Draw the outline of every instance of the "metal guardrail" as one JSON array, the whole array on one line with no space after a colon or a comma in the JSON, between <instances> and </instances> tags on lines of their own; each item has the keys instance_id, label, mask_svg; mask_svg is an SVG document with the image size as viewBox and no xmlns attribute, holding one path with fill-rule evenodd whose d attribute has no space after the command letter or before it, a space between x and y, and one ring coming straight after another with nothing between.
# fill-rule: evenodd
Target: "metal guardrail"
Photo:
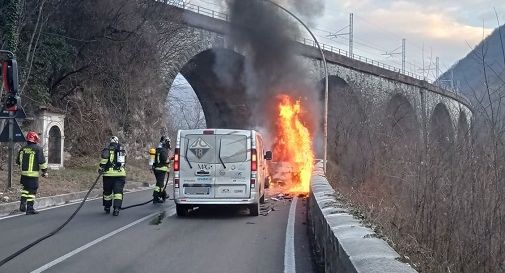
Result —
<instances>
[{"instance_id":1,"label":"metal guardrail","mask_svg":"<svg viewBox=\"0 0 505 273\"><path fill-rule=\"evenodd\" d=\"M419 80L426 80L426 78L420 75L419 75L406 71L402 73L400 68L393 66L377 61L373 60L373 59L356 54L351 54L347 51L333 46L328 44L320 43L321 48L326 51L341 55L363 62L385 69L392 71L401 73L401 74L415 78ZM304 38L297 41L305 45L317 47L316 42L311 39Z\"/></svg>"},{"instance_id":2,"label":"metal guardrail","mask_svg":"<svg viewBox=\"0 0 505 273\"><path fill-rule=\"evenodd\" d=\"M348 51L339 48L332 45L321 43L319 43L323 50L327 51L369 64L388 70L402 74L406 76L420 80L426 81L445 90L451 91L459 96L463 96L456 91L458 90L453 90L449 87L441 85L439 82L433 81L430 82L426 77L407 71L402 72L402 69L397 67L374 60L370 58L355 54L350 55ZM183 0L154 0L154 1L163 3L174 6L203 15L216 19L227 21L229 21L229 17L228 14L189 3ZM302 39L297 39L296 41L308 46L317 47L316 43L312 39L304 38Z\"/></svg>"},{"instance_id":3,"label":"metal guardrail","mask_svg":"<svg viewBox=\"0 0 505 273\"><path fill-rule=\"evenodd\" d=\"M193 4L187 2L183 0L178 1L176 0L153 0L156 2L162 2L162 3L178 7L187 10L203 15L216 19L225 20L225 21L229 21L229 19L228 14L220 12Z\"/></svg>"}]
</instances>

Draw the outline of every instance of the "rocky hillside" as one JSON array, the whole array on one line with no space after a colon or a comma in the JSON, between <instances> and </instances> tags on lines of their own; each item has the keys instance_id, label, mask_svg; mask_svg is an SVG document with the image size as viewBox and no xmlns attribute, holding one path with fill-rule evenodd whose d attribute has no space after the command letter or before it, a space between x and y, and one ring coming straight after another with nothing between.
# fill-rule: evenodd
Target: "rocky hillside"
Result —
<instances>
[{"instance_id":1,"label":"rocky hillside","mask_svg":"<svg viewBox=\"0 0 505 273\"><path fill-rule=\"evenodd\" d=\"M180 27L163 19L168 16L155 7L155 2L146 0L96 0L82 1L60 0L0 0L0 48L15 51L20 67L22 104L30 116L42 105L67 114L66 139L66 149L73 155L84 156L96 153L111 133L127 141L131 151L145 151L146 146L155 139L159 138L160 130L165 130L164 103L168 90L168 83L164 80L163 67L179 50L172 38L177 37Z\"/></svg>"},{"instance_id":2,"label":"rocky hillside","mask_svg":"<svg viewBox=\"0 0 505 273\"><path fill-rule=\"evenodd\" d=\"M505 25L498 28L464 58L458 62L438 79L447 86L451 86L451 80L454 79L454 86L458 88L462 93L473 99L479 99L483 96L487 89L486 84L486 79L492 92L504 87L505 79Z\"/></svg>"}]
</instances>

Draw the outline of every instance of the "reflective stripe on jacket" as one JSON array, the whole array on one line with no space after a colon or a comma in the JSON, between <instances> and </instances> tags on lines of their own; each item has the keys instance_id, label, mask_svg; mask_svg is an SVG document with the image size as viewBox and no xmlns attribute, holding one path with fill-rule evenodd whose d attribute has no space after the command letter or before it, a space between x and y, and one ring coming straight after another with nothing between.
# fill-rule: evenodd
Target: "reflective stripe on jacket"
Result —
<instances>
[{"instance_id":1,"label":"reflective stripe on jacket","mask_svg":"<svg viewBox=\"0 0 505 273\"><path fill-rule=\"evenodd\" d=\"M32 143L28 143L27 145L21 148L18 154L16 162L20 167L22 176L33 177L39 177L39 171L47 169L47 165L43 151L42 147Z\"/></svg>"},{"instance_id":2,"label":"reflective stripe on jacket","mask_svg":"<svg viewBox=\"0 0 505 273\"><path fill-rule=\"evenodd\" d=\"M122 177L126 176L126 172L123 164L117 162L117 154L120 149L120 145L117 144L115 145L111 143L108 148L103 149L101 155L100 166L104 171L103 176L112 177Z\"/></svg>"}]
</instances>

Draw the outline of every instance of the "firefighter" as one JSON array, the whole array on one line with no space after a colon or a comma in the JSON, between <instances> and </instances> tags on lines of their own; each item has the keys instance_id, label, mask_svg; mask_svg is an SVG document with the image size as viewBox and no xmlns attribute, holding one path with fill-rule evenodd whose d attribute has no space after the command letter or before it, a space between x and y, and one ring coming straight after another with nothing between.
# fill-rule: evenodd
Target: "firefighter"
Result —
<instances>
[{"instance_id":1,"label":"firefighter","mask_svg":"<svg viewBox=\"0 0 505 273\"><path fill-rule=\"evenodd\" d=\"M20 182L22 186L19 211L26 212L27 216L40 213L34 209L34 203L37 191L39 185L38 181L39 175L39 171L42 171L42 177L48 177L47 169L47 165L43 151L43 148L36 144L40 141L37 132L29 131L26 136L27 144L19 150L16 161L21 170L21 177Z\"/></svg>"},{"instance_id":2,"label":"firefighter","mask_svg":"<svg viewBox=\"0 0 505 273\"><path fill-rule=\"evenodd\" d=\"M98 172L103 174L103 204L105 213L110 215L111 205L113 208L113 216L118 216L120 211L123 199L123 191L126 180L125 161L126 152L123 146L119 142L118 136L111 136L108 147L104 148L101 153L101 159Z\"/></svg>"},{"instance_id":3,"label":"firefighter","mask_svg":"<svg viewBox=\"0 0 505 273\"><path fill-rule=\"evenodd\" d=\"M169 156L169 151L171 148L170 138L162 136L159 144L156 150L154 162L152 166L152 169L156 179L156 185L153 192L153 204L159 203L163 203L168 196L164 189L165 177L169 171L169 165L170 161Z\"/></svg>"}]
</instances>

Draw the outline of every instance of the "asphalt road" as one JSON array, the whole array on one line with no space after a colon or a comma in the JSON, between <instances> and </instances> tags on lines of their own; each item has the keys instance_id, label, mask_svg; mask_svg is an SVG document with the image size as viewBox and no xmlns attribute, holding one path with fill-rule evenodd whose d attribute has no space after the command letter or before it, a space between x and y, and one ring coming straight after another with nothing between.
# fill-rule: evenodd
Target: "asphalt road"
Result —
<instances>
[{"instance_id":1,"label":"asphalt road","mask_svg":"<svg viewBox=\"0 0 505 273\"><path fill-rule=\"evenodd\" d=\"M185 218L175 217L175 208L172 201L156 206L151 204L122 211L119 217L102 214L101 200L88 201L73 221L57 234L24 253L0 268L0 272L10 273L25 272L115 272L126 273L130 272L213 273L238 273L315 272L312 264L310 247L307 234L305 200L298 197L296 201L283 200L277 201L270 200L269 206L274 206L275 210L265 216L251 217L247 215L247 210L220 208L197 209ZM75 210L76 204L42 211L40 215L28 216L23 215L0 220L0 259L4 258L41 236L49 232L62 223ZM124 206L141 202L149 199L151 195L150 190L126 194Z\"/></svg>"}]
</instances>

